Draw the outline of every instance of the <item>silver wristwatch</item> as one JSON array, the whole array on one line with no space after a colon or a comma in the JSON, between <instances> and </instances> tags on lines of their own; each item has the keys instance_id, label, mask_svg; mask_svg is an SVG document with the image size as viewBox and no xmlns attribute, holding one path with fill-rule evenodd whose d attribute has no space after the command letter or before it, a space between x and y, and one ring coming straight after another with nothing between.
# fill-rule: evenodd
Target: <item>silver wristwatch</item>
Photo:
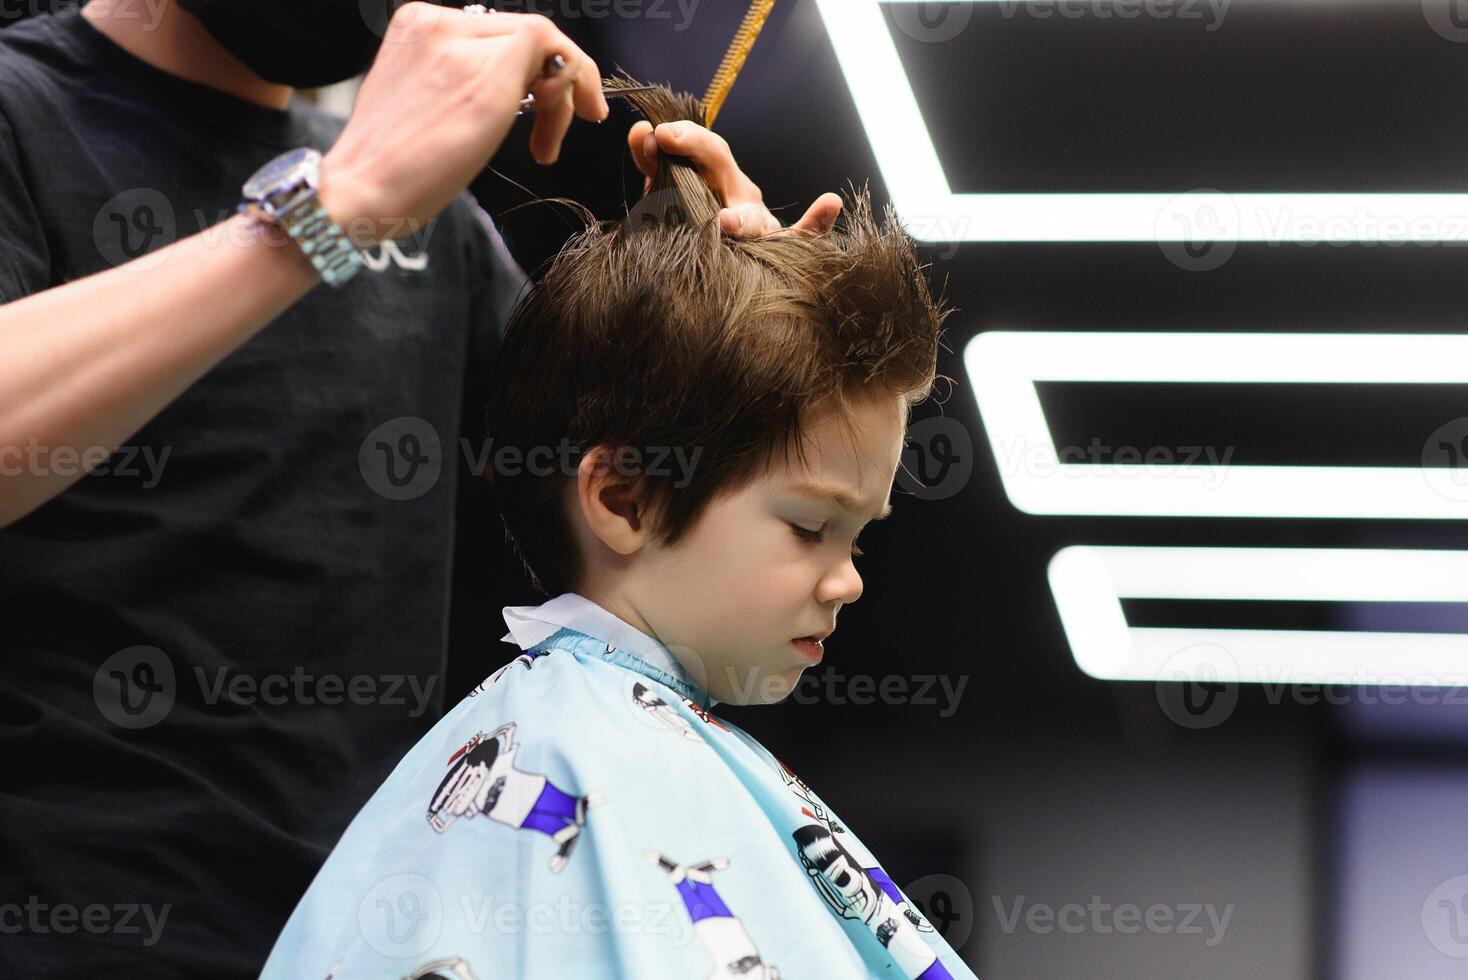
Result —
<instances>
[{"instance_id":1,"label":"silver wristwatch","mask_svg":"<svg viewBox=\"0 0 1468 980\"><path fill-rule=\"evenodd\" d=\"M338 289L359 272L364 264L363 255L321 205L318 196L322 154L314 148L299 148L278 156L255 173L244 185L238 210L273 223L284 229L299 246L330 286Z\"/></svg>"}]
</instances>

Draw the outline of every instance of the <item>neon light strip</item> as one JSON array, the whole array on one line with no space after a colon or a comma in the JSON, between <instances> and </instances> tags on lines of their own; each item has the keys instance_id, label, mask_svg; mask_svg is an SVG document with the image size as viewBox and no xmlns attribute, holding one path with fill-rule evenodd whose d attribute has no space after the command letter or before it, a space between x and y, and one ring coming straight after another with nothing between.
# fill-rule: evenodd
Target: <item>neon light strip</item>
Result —
<instances>
[{"instance_id":1,"label":"neon light strip","mask_svg":"<svg viewBox=\"0 0 1468 980\"><path fill-rule=\"evenodd\" d=\"M955 194L951 189L879 5L889 0L816 0L892 200L912 235L922 241L1043 242L1057 241L1144 242L1203 240L1210 242L1307 242L1326 241L1421 242L1468 241L1468 194L1316 193L1272 194Z\"/></svg>"},{"instance_id":2,"label":"neon light strip","mask_svg":"<svg viewBox=\"0 0 1468 980\"><path fill-rule=\"evenodd\" d=\"M1468 384L1468 335L1094 333L993 331L979 334L966 346L964 360L1008 498L1017 509L1032 514L1287 518L1422 519L1468 519L1468 482L1456 471L1444 468L1215 465L1202 460L1184 466L1176 455L1172 466L1061 461L1038 397L1036 381L1285 383ZM1247 399L1248 387L1240 387L1233 396ZM1220 462L1225 448L1213 447Z\"/></svg>"},{"instance_id":3,"label":"neon light strip","mask_svg":"<svg viewBox=\"0 0 1468 980\"><path fill-rule=\"evenodd\" d=\"M1180 658L1207 661L1213 680L1230 682L1391 684L1409 686L1449 686L1468 682L1468 634L1160 628L1129 627L1120 604L1122 598L1416 602L1468 602L1468 552L1348 549L1261 549L1070 546L1057 553L1049 565L1049 581L1074 658L1084 673L1101 680L1159 681L1179 679L1169 670ZM1193 659L1189 654L1202 648L1208 652Z\"/></svg>"}]
</instances>

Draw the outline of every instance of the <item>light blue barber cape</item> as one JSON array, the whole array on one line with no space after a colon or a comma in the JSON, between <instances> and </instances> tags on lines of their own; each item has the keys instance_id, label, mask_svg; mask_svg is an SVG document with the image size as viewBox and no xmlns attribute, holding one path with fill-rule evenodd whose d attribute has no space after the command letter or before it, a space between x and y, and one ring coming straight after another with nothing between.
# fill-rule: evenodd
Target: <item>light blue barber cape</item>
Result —
<instances>
[{"instance_id":1,"label":"light blue barber cape","mask_svg":"<svg viewBox=\"0 0 1468 980\"><path fill-rule=\"evenodd\" d=\"M745 980L863 978L973 978L973 974L900 891L870 853L808 786L745 732L709 713L716 702L690 678L666 647L583 597L569 592L539 606L506 607L507 637L525 652L491 676L449 713L409 752L351 823L280 935L261 976L279 980L440 978L444 980L734 978Z\"/></svg>"}]
</instances>

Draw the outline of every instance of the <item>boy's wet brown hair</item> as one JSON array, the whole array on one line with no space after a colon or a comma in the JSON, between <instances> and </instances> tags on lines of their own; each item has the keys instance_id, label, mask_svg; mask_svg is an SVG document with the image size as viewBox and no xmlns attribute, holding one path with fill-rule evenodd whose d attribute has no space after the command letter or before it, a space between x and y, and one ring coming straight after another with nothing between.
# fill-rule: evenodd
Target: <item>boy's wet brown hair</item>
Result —
<instances>
[{"instance_id":1,"label":"boy's wet brown hair","mask_svg":"<svg viewBox=\"0 0 1468 980\"><path fill-rule=\"evenodd\" d=\"M841 217L831 232L750 239L724 236L718 226L719 201L688 160L664 156L651 186L624 221L593 224L570 239L513 313L490 376L486 432L492 449L485 475L496 487L508 535L539 589L551 596L575 589L583 566L570 522L566 490L584 453L600 445L655 464L658 453L676 447L696 462L690 472L670 462L627 476L638 517L667 545L679 541L712 500L743 487L793 452L805 463L802 427L815 415L862 398L893 395L912 405L926 399L934 383L940 328L949 310L932 296L912 246L889 207L879 220L865 190L847 192ZM697 98L664 88L626 96L651 123L705 119ZM551 453L570 443L569 466L495 467L495 455L503 446ZM638 84L626 77L606 80L610 89Z\"/></svg>"}]
</instances>

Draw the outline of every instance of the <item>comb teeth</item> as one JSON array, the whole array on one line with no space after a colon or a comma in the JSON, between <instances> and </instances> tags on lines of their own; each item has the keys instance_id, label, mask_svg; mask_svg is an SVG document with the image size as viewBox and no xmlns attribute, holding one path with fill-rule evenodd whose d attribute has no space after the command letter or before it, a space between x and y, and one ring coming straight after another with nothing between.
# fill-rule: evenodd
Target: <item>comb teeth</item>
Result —
<instances>
[{"instance_id":1,"label":"comb teeth","mask_svg":"<svg viewBox=\"0 0 1468 980\"><path fill-rule=\"evenodd\" d=\"M702 101L706 112L707 126L711 127L764 25L776 0L753 0Z\"/></svg>"}]
</instances>

